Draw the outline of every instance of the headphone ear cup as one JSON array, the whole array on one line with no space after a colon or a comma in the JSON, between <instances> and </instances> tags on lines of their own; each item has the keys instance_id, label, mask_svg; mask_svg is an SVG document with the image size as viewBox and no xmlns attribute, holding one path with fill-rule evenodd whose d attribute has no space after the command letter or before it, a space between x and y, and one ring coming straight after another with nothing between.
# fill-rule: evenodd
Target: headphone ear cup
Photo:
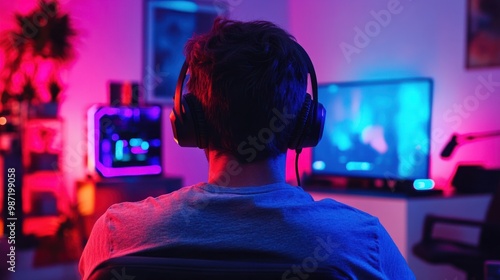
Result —
<instances>
[{"instance_id":1,"label":"headphone ear cup","mask_svg":"<svg viewBox=\"0 0 500 280\"><path fill-rule=\"evenodd\" d=\"M303 140L302 139L304 136L304 132L306 128L310 114L312 102L310 94L306 94L305 100L300 111L299 115L296 120L295 128L294 129L288 145L289 149L296 149L303 148L301 144Z\"/></svg>"},{"instance_id":2,"label":"headphone ear cup","mask_svg":"<svg viewBox=\"0 0 500 280\"><path fill-rule=\"evenodd\" d=\"M304 136L300 144L301 148L308 147L315 147L319 142L322 137L323 133L326 115L326 110L321 103L317 103L317 108L310 114L311 120L307 124L306 128L304 130Z\"/></svg>"},{"instance_id":3,"label":"headphone ear cup","mask_svg":"<svg viewBox=\"0 0 500 280\"><path fill-rule=\"evenodd\" d=\"M289 145L289 149L300 149L308 147L313 147L317 145L322 137L323 133L326 115L326 111L324 107L321 103L317 103L317 108L314 108L314 102L312 102L310 95L306 95L306 99L304 103L299 116L297 119L296 127L292 135L291 140Z\"/></svg>"},{"instance_id":4,"label":"headphone ear cup","mask_svg":"<svg viewBox=\"0 0 500 280\"><path fill-rule=\"evenodd\" d=\"M189 106L186 101L182 96L174 97L181 99L174 102L179 102L179 107L174 106L170 114L170 120L174 138L178 145L182 147L197 147L196 138L195 133L196 133L193 121L191 112Z\"/></svg>"},{"instance_id":5,"label":"headphone ear cup","mask_svg":"<svg viewBox=\"0 0 500 280\"><path fill-rule=\"evenodd\" d=\"M202 106L198 99L191 93L189 93L182 96L182 97L189 108L189 110L191 113L191 118L193 123L195 142L196 140L196 146L203 149L208 147L208 130Z\"/></svg>"}]
</instances>

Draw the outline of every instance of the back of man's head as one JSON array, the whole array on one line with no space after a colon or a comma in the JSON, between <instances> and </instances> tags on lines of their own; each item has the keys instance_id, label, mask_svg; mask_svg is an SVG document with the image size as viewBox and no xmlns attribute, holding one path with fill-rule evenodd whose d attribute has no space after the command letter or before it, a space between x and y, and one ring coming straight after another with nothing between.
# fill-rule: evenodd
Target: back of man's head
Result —
<instances>
[{"instance_id":1,"label":"back of man's head","mask_svg":"<svg viewBox=\"0 0 500 280\"><path fill-rule=\"evenodd\" d=\"M190 76L187 86L189 91L195 95L201 104L208 128L208 136L209 148L231 154L242 163L255 162L275 157L286 152L299 112L305 99L308 69L304 58L292 36L272 23L263 21L241 22L218 18L210 32L193 38L186 44L186 56L190 71Z\"/></svg>"}]
</instances>

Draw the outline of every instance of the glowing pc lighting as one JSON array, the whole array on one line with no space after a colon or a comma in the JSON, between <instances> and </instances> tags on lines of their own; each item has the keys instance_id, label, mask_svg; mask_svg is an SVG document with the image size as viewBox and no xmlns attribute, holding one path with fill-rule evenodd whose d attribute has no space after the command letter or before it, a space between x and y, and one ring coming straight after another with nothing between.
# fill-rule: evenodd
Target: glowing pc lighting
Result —
<instances>
[{"instance_id":1,"label":"glowing pc lighting","mask_svg":"<svg viewBox=\"0 0 500 280\"><path fill-rule=\"evenodd\" d=\"M161 108L157 106L151 106L138 108L114 107L97 105L92 107L88 111L88 133L87 137L88 145L88 163L87 168L90 173L99 172L101 176L106 177L141 175L154 175L161 174L162 168L159 153L161 147L161 143L157 131L161 125ZM128 138L131 133L127 128L134 128L131 131L142 126L149 126L155 128L152 132L145 131L145 136ZM123 121L114 123L114 121L119 119ZM127 126L123 126L122 122L127 122Z\"/></svg>"},{"instance_id":2,"label":"glowing pc lighting","mask_svg":"<svg viewBox=\"0 0 500 280\"><path fill-rule=\"evenodd\" d=\"M372 165L368 162L357 162L351 161L346 164L346 169L350 171L354 170L367 171L372 169Z\"/></svg>"},{"instance_id":3,"label":"glowing pc lighting","mask_svg":"<svg viewBox=\"0 0 500 280\"><path fill-rule=\"evenodd\" d=\"M118 160L122 160L123 158L123 149L124 147L123 142L122 140L118 140L116 143L115 152L115 158Z\"/></svg>"},{"instance_id":4,"label":"glowing pc lighting","mask_svg":"<svg viewBox=\"0 0 500 280\"><path fill-rule=\"evenodd\" d=\"M431 179L416 179L413 184L415 190L429 190L434 188L435 184L435 182Z\"/></svg>"},{"instance_id":5,"label":"glowing pc lighting","mask_svg":"<svg viewBox=\"0 0 500 280\"><path fill-rule=\"evenodd\" d=\"M316 170L324 170L326 166L325 167L325 162L323 161L315 161L313 164L313 169Z\"/></svg>"},{"instance_id":6,"label":"glowing pc lighting","mask_svg":"<svg viewBox=\"0 0 500 280\"><path fill-rule=\"evenodd\" d=\"M198 5L195 3L187 1L169 1L161 4L162 7L168 8L174 10L182 12L195 13L198 9Z\"/></svg>"},{"instance_id":7,"label":"glowing pc lighting","mask_svg":"<svg viewBox=\"0 0 500 280\"><path fill-rule=\"evenodd\" d=\"M130 145L133 147L140 146L142 141L140 138L133 138L131 139L130 140Z\"/></svg>"}]
</instances>

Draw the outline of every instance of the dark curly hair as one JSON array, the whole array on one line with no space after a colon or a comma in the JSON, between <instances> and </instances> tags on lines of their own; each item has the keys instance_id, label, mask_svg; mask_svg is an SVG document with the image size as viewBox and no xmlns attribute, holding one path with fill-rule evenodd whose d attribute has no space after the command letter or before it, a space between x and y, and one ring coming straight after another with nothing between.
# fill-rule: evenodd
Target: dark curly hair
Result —
<instances>
[{"instance_id":1,"label":"dark curly hair","mask_svg":"<svg viewBox=\"0 0 500 280\"><path fill-rule=\"evenodd\" d=\"M185 49L190 75L187 85L188 90L197 97L202 106L208 129L209 148L225 152L234 156L240 163L253 162L275 157L286 152L295 124L295 119L305 99L308 71L306 62L294 38L288 33L271 22L263 21L244 22L217 18L210 32L196 36L189 40Z\"/></svg>"}]
</instances>

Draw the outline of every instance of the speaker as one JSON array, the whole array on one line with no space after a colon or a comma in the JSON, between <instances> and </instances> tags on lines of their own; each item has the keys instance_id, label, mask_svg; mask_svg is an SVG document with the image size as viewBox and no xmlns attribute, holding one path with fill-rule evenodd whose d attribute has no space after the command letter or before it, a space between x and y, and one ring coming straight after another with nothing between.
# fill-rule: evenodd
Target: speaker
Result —
<instances>
[{"instance_id":1,"label":"speaker","mask_svg":"<svg viewBox=\"0 0 500 280\"><path fill-rule=\"evenodd\" d=\"M130 105L135 106L139 105L140 99L140 90L139 83L135 82L129 82L127 81L123 82L113 81L109 81L109 104L112 106L119 106L126 105L126 106Z\"/></svg>"},{"instance_id":2,"label":"speaker","mask_svg":"<svg viewBox=\"0 0 500 280\"><path fill-rule=\"evenodd\" d=\"M203 149L208 147L208 131L201 104L192 93L182 94L188 69L188 63L184 62L179 75L174 97L174 104L170 117L174 138L177 143L182 147L197 147ZM294 42L307 66L309 76L311 81L312 97L305 91L306 97L299 114L297 118L297 122L288 145L288 149L300 150L306 147L312 147L316 146L322 137L326 113L324 106L318 100L318 87L316 75L311 59L303 48L298 43Z\"/></svg>"},{"instance_id":3,"label":"speaker","mask_svg":"<svg viewBox=\"0 0 500 280\"><path fill-rule=\"evenodd\" d=\"M481 166L477 165L459 165L457 168L452 180L452 184L456 190L457 193L467 193L471 194L476 193L493 193L500 182L500 169L486 169Z\"/></svg>"}]
</instances>

